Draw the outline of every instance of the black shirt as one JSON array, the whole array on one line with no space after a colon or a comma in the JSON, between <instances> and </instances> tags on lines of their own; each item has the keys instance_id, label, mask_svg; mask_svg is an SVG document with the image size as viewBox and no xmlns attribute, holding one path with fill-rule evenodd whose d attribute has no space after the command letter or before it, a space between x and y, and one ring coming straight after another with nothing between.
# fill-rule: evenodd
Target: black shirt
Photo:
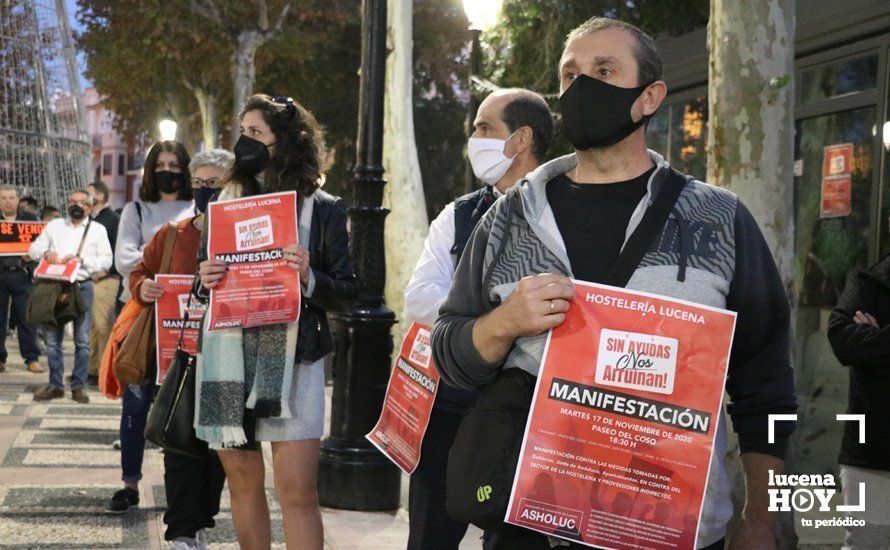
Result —
<instances>
[{"instance_id":1,"label":"black shirt","mask_svg":"<svg viewBox=\"0 0 890 550\"><path fill-rule=\"evenodd\" d=\"M625 239L626 230L631 216L647 191L648 180L654 171L653 167L634 179L608 184L578 184L563 174L549 180L546 190L548 201L553 211L557 225L563 239L574 277L580 280L597 283L603 282L617 259Z\"/></svg>"},{"instance_id":2,"label":"black shirt","mask_svg":"<svg viewBox=\"0 0 890 550\"><path fill-rule=\"evenodd\" d=\"M93 217L93 220L105 227L112 251L114 252L116 244L116 240L118 231L118 227L120 220L120 216L109 207L105 207L98 214ZM112 266L108 272L111 275L118 274L114 266L114 262L112 262Z\"/></svg>"}]
</instances>

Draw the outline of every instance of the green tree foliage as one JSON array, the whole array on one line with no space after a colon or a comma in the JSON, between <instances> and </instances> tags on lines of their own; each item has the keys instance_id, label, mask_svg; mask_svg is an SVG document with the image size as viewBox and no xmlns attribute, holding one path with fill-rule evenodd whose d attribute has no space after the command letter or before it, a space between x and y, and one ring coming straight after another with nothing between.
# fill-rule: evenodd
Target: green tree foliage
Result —
<instances>
[{"instance_id":1,"label":"green tree foliage","mask_svg":"<svg viewBox=\"0 0 890 550\"><path fill-rule=\"evenodd\" d=\"M192 12L186 0L78 0L78 17L85 30L76 37L78 48L86 54L88 76L104 99L104 104L117 114L116 128L131 139L146 133L155 136L157 119L169 111L180 125L179 135L183 141L193 145L198 139L200 117L193 90L195 85L213 91L221 98L231 97L227 65L219 62L230 54L220 31Z\"/></svg>"},{"instance_id":2,"label":"green tree foliage","mask_svg":"<svg viewBox=\"0 0 890 550\"><path fill-rule=\"evenodd\" d=\"M675 0L668 2L661 0L505 0L502 15L502 23L485 37L491 46L486 65L487 72L502 86L526 87L542 93L552 94L558 92L557 68L567 33L594 15L620 19L632 23L651 35L656 36L663 34L678 35L708 24L709 0Z\"/></svg>"},{"instance_id":3,"label":"green tree foliage","mask_svg":"<svg viewBox=\"0 0 890 550\"><path fill-rule=\"evenodd\" d=\"M117 114L116 127L130 138L146 133L155 135L158 118L169 110L180 124L179 137L188 144L193 145L200 139L200 117L193 87L199 86L216 93L221 134L226 137L231 126L232 84L231 59L233 47L228 31L192 11L189 0L79 0L78 16L85 29L77 38L79 48L86 54L88 76L105 99L105 105ZM328 129L328 144L337 154L330 180L334 193L341 184L354 155L354 149L360 55L360 14L352 0L300 0L299 9L292 12L282 33L258 51L256 91L278 96L292 96L311 110Z\"/></svg>"},{"instance_id":4,"label":"green tree foliage","mask_svg":"<svg viewBox=\"0 0 890 550\"><path fill-rule=\"evenodd\" d=\"M301 2L294 21L282 35L269 42L257 55L257 91L276 96L291 96L311 111L326 129L326 140L332 164L328 173L325 189L337 195L346 196L347 185L353 176L351 171L355 161L356 122L358 114L359 69L361 49L361 16L353 0L328 0L317 4L325 8L312 12L304 11L305 2Z\"/></svg>"},{"instance_id":5,"label":"green tree foliage","mask_svg":"<svg viewBox=\"0 0 890 550\"><path fill-rule=\"evenodd\" d=\"M129 135L154 132L159 115L168 110L177 116L189 143L197 143L200 133L200 119L194 93L189 88L187 78L195 79L219 93L220 132L226 137L231 115L231 65L232 43L227 31L191 10L189 0L78 0L80 19L86 30L78 38L78 46L87 54L88 76L119 118L117 126ZM328 145L334 160L326 186L333 193L344 194L354 166L361 39L360 3L356 0L298 0L288 16L282 33L261 47L256 56L256 92L292 96L310 109L327 129ZM428 210L431 219L463 189L466 136L464 125L469 98L468 83L470 33L461 0L414 0L415 130ZM709 0L679 0L667 3L656 0L505 0L500 24L482 37L485 50L482 77L499 87L522 86L548 95L555 109L556 71L565 36L571 29L595 14L617 17L633 22L652 34L678 34L706 24ZM567 149L566 143L555 145L552 155ZM481 99L487 90L473 90Z\"/></svg>"},{"instance_id":6,"label":"green tree foliage","mask_svg":"<svg viewBox=\"0 0 890 550\"><path fill-rule=\"evenodd\" d=\"M469 97L467 93L468 63L468 47L471 37L460 0L414 0L414 61L415 133L429 219L433 220L443 207L461 193L464 185L465 149L466 136L464 125Z\"/></svg>"},{"instance_id":7,"label":"green tree foliage","mask_svg":"<svg viewBox=\"0 0 890 550\"><path fill-rule=\"evenodd\" d=\"M523 87L545 94L554 112L558 112L557 98L558 90L557 69L566 36L573 28L595 15L617 18L633 23L652 35L681 34L707 24L709 9L709 0L677 0L670 2L659 0L504 0L500 24L483 34L483 79L498 87ZM471 37L460 0L415 0L415 56L416 136L429 213L432 218L463 189L466 133L464 127L468 98L469 44ZM558 138L551 149L551 156L568 152L571 146ZM490 91L476 87L472 91L481 99Z\"/></svg>"}]
</instances>

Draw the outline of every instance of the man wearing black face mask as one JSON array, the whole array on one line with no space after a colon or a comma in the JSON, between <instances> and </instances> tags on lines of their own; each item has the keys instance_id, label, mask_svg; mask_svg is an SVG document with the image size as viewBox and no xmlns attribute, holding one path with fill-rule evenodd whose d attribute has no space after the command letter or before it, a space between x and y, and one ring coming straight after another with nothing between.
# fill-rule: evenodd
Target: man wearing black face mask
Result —
<instances>
[{"instance_id":1,"label":"man wearing black face mask","mask_svg":"<svg viewBox=\"0 0 890 550\"><path fill-rule=\"evenodd\" d=\"M753 217L735 195L689 178L671 169L660 155L646 149L645 124L666 96L661 59L653 40L634 26L615 20L594 17L569 34L560 64L562 131L577 151L539 167L490 209L469 241L432 336L434 359L446 383L473 390L497 379L505 369L519 369L536 376L543 354L547 331L562 324L574 293L571 278L641 290L738 312L728 376L729 410L738 439L748 488L742 520L732 538L732 550L773 549L774 514L768 511L767 472L781 472L792 422L776 423L774 443L767 440L769 415L795 412L796 400L789 354L790 316L787 296L770 252ZM722 549L733 510L729 478L724 459L727 447L726 421L720 419L698 532L696 548ZM547 536L504 524L486 534L485 549L550 549ZM684 514L685 510L671 508L671 514ZM683 536L695 537L695 529Z\"/></svg>"},{"instance_id":2,"label":"man wearing black face mask","mask_svg":"<svg viewBox=\"0 0 890 550\"><path fill-rule=\"evenodd\" d=\"M108 271L112 264L112 252L105 227L90 220L89 211L91 204L89 193L85 190L75 190L69 197L67 209L68 218L52 220L30 247L29 256L36 261L44 260L49 263L61 263L76 257L80 259L80 268L76 276L76 284L87 309L74 322L75 360L71 380L72 399L81 403L87 403L89 399L84 390L87 379L90 350L89 341L93 295L93 275ZM63 397L63 377L64 369L62 349L62 341L64 337L64 326L56 329L48 329L46 333L48 363L50 372L48 385L37 390L34 395L34 401L43 401Z\"/></svg>"}]
</instances>

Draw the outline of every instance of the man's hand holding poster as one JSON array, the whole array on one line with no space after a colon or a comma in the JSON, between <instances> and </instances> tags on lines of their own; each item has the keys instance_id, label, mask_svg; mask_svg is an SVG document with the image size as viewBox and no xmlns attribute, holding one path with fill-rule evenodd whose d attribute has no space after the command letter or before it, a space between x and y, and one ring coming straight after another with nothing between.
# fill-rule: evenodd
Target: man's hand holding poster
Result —
<instances>
[{"instance_id":1,"label":"man's hand holding poster","mask_svg":"<svg viewBox=\"0 0 890 550\"><path fill-rule=\"evenodd\" d=\"M299 316L301 299L299 274L284 261L283 248L298 243L295 192L282 192L211 203L208 207L208 254L210 258L225 261L229 272L211 292L208 313L207 330L217 330L296 322Z\"/></svg>"},{"instance_id":2,"label":"man's hand holding poster","mask_svg":"<svg viewBox=\"0 0 890 550\"><path fill-rule=\"evenodd\" d=\"M35 271L34 275L36 279L67 282L71 283L75 282L81 263L79 259L75 257L67 260L61 263L50 263L45 258L40 261Z\"/></svg>"},{"instance_id":3,"label":"man's hand holding poster","mask_svg":"<svg viewBox=\"0 0 890 550\"><path fill-rule=\"evenodd\" d=\"M576 295L564 324L550 333L538 378L506 519L510 523L602 549L694 549L723 393L735 321L731 312L649 294L576 281Z\"/></svg>"},{"instance_id":4,"label":"man's hand holding poster","mask_svg":"<svg viewBox=\"0 0 890 550\"><path fill-rule=\"evenodd\" d=\"M157 367L155 384L160 385L167 374L179 342L180 334L182 334L182 349L192 355L196 354L201 325L206 306L195 299L188 301L195 276L188 275L175 275L157 274L154 280L163 286L163 295L155 302L155 323Z\"/></svg>"},{"instance_id":5,"label":"man's hand holding poster","mask_svg":"<svg viewBox=\"0 0 890 550\"><path fill-rule=\"evenodd\" d=\"M419 463L423 439L428 426L440 378L433 362L429 328L414 322L405 336L388 384L380 418L366 438L407 474L411 474Z\"/></svg>"}]
</instances>

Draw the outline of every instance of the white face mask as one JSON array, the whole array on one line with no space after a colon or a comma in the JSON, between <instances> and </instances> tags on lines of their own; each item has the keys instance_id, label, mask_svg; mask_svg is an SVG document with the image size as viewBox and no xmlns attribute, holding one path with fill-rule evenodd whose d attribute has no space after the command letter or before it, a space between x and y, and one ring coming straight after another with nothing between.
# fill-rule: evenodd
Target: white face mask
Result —
<instances>
[{"instance_id":1,"label":"white face mask","mask_svg":"<svg viewBox=\"0 0 890 550\"><path fill-rule=\"evenodd\" d=\"M498 183L510 167L515 157L506 157L503 152L506 142L515 134L511 134L507 139L481 138L470 138L468 142L468 156L475 176L489 185L494 185Z\"/></svg>"}]
</instances>

